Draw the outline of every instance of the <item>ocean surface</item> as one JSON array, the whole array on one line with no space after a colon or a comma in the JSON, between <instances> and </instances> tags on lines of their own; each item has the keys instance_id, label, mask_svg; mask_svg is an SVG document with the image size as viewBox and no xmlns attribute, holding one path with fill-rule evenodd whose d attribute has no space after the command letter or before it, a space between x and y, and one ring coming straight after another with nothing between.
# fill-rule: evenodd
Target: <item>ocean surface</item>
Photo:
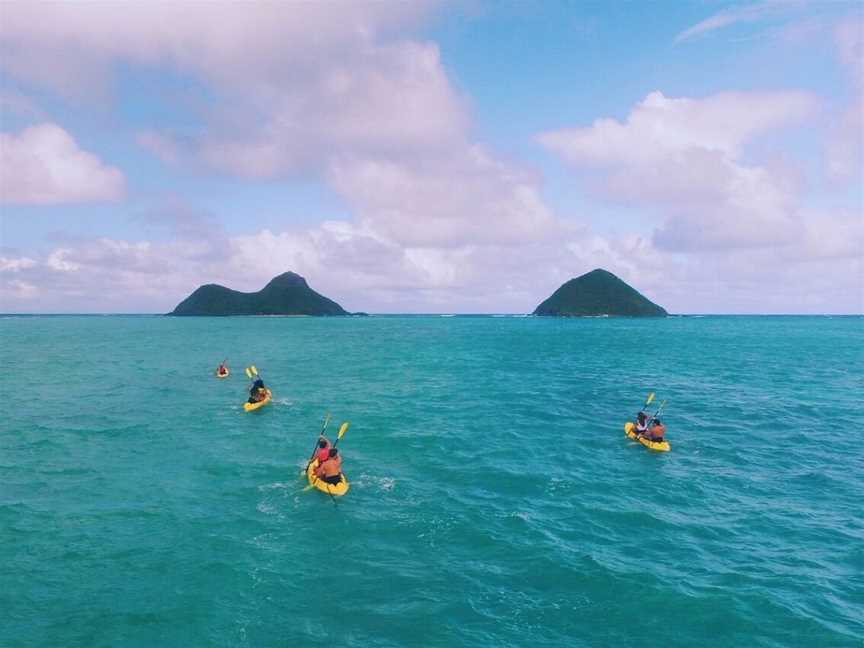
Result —
<instances>
[{"instance_id":1,"label":"ocean surface","mask_svg":"<svg viewBox=\"0 0 864 648\"><path fill-rule=\"evenodd\" d=\"M556 646L864 646L864 317L673 317L662 319L393 316L342 318L176 318L156 316L37 316L0 318L0 643L4 646ZM298 477L328 411L333 417L328 433L351 421L340 444L351 491L335 501ZM672 452L657 454L625 438L622 427L653 390L661 403ZM243 368L253 362L274 395L273 402L254 414L242 411L248 384ZM233 374L217 381L213 369L226 357Z\"/></svg>"}]
</instances>

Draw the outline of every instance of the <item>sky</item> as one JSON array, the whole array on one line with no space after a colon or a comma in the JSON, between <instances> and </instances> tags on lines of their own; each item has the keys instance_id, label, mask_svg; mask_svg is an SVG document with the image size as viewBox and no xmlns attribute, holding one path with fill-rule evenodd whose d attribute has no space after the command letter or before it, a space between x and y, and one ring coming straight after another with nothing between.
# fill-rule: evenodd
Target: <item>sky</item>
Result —
<instances>
[{"instance_id":1,"label":"sky","mask_svg":"<svg viewBox=\"0 0 864 648\"><path fill-rule=\"evenodd\" d=\"M198 286L212 282L250 293L290 270L348 310L376 313L529 313L564 282L599 267L609 270L671 313L781 314L864 314L864 3L806 0L631 2L411 1L331 2L50 2L5 0L0 5L0 313L167 313Z\"/></svg>"}]
</instances>

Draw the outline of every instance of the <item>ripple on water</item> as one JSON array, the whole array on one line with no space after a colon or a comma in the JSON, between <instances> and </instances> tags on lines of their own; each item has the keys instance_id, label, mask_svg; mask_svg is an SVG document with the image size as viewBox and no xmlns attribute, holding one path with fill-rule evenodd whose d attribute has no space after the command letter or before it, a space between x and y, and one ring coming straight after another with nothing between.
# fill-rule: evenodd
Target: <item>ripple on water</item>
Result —
<instances>
[{"instance_id":1,"label":"ripple on water","mask_svg":"<svg viewBox=\"0 0 864 648\"><path fill-rule=\"evenodd\" d=\"M322 637L344 646L640 645L861 646L864 560L864 462L853 413L862 410L864 350L862 320L811 318L703 318L560 320L540 318L110 318L0 319L0 394L18 393L17 375L40 375L44 399L7 410L0 432L0 536L7 570L0 596L7 632L23 645L315 645ZM301 473L325 411L352 421L341 444L352 491L338 502L306 486ZM212 367L225 356L264 362L277 399L253 416L242 412L245 382L212 380ZM621 427L651 390L668 401L665 417L673 450L659 455L624 439ZM790 421L818 421L809 430L785 429ZM645 349L660 352L663 362L645 366Z\"/></svg>"}]
</instances>

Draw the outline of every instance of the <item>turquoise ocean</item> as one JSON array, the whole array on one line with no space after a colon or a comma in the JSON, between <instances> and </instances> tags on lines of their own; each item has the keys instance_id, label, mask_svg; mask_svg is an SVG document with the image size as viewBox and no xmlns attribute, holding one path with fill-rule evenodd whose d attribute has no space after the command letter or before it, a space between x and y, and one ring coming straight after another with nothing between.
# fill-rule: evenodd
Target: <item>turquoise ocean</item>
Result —
<instances>
[{"instance_id":1,"label":"turquoise ocean","mask_svg":"<svg viewBox=\"0 0 864 648\"><path fill-rule=\"evenodd\" d=\"M337 318L176 318L156 316L13 316L0 318L0 644L7 646L479 646L864 646L864 318L705 316L662 319L396 316ZM336 502L298 477L328 411L333 417L328 433L351 421L340 446L352 490ZM661 403L672 452L654 453L624 437L622 427L653 390ZM248 381L242 369L254 362L275 399L258 412L243 413ZM226 356L232 375L217 381L213 369Z\"/></svg>"}]
</instances>

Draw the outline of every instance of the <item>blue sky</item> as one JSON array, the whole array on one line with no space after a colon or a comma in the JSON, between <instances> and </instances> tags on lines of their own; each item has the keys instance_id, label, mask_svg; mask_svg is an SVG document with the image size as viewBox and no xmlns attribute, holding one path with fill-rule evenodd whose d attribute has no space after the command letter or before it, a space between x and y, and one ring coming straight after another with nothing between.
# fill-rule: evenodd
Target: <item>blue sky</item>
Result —
<instances>
[{"instance_id":1,"label":"blue sky","mask_svg":"<svg viewBox=\"0 0 864 648\"><path fill-rule=\"evenodd\" d=\"M596 3L449 2L305 3L3 3L0 18L0 312L166 312L200 284L215 282L240 290L257 290L276 274L292 269L349 310L376 312L529 312L563 282L598 267L607 268L673 313L861 313L864 309L864 231L862 5L854 2L775 1L738 4L718 2Z\"/></svg>"}]
</instances>

